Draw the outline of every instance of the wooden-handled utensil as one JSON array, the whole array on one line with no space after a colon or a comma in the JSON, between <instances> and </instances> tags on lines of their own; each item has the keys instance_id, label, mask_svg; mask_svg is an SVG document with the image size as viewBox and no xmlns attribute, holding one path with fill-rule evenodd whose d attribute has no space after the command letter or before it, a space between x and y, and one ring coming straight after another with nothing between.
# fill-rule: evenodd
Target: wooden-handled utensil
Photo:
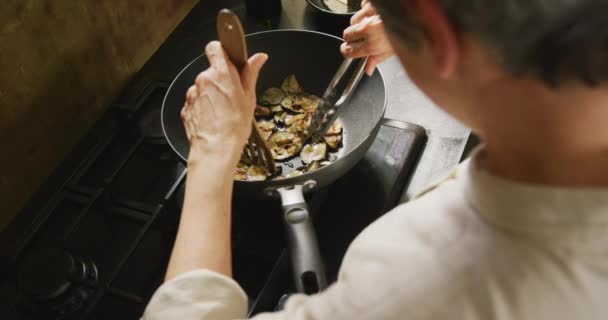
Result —
<instances>
[{"instance_id":1,"label":"wooden-handled utensil","mask_svg":"<svg viewBox=\"0 0 608 320\"><path fill-rule=\"evenodd\" d=\"M247 48L241 23L237 15L227 9L222 9L217 16L217 27L218 37L223 47L231 61L240 72L246 64L248 59ZM256 121L253 118L252 131L244 151L247 157L251 159L252 164L265 167L271 174L275 172L275 163L269 146L261 133Z\"/></svg>"}]
</instances>

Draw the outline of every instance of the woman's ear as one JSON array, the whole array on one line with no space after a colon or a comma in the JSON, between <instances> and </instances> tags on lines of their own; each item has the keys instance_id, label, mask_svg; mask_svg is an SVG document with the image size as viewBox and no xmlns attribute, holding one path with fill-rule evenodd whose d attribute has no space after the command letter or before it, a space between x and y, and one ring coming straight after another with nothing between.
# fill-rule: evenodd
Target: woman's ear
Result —
<instances>
[{"instance_id":1,"label":"woman's ear","mask_svg":"<svg viewBox=\"0 0 608 320\"><path fill-rule=\"evenodd\" d=\"M455 73L460 57L461 50L459 40L455 29L448 19L443 10L436 0L410 0L401 2L407 2L416 12L423 27L426 35L430 51L431 51L440 77L444 79L449 79Z\"/></svg>"}]
</instances>

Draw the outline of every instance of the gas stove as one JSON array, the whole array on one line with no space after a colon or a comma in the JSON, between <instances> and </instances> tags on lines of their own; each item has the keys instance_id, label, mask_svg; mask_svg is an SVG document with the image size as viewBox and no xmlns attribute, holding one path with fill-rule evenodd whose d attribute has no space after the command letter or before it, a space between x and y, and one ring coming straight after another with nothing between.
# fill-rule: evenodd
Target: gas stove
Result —
<instances>
[{"instance_id":1,"label":"gas stove","mask_svg":"<svg viewBox=\"0 0 608 320\"><path fill-rule=\"evenodd\" d=\"M41 191L2 235L2 279L0 283L0 316L5 319L138 319L152 294L162 282L176 232L184 190L185 165L171 149L164 137L160 125L160 109L168 83L150 83L143 92L136 105L113 107L65 160L64 164L47 184L52 192ZM402 122L384 120L380 133L362 161L346 175L331 185L312 194L309 198L329 279L335 281L338 268L349 242L366 226L396 204L421 151L425 138L423 128ZM273 310L282 295L293 291L281 217L282 212L278 200L254 201L234 198L233 203L233 252L234 276L250 298L250 313Z\"/></svg>"}]
</instances>

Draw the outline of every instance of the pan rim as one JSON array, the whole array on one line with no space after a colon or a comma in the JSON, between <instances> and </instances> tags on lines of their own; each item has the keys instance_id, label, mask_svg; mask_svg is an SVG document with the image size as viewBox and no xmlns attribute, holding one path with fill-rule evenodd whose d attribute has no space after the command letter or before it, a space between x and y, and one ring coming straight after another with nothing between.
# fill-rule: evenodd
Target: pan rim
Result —
<instances>
[{"instance_id":1,"label":"pan rim","mask_svg":"<svg viewBox=\"0 0 608 320\"><path fill-rule=\"evenodd\" d=\"M312 172L303 174L299 176L274 180L255 181L233 180L235 184L240 184L252 186L269 186L269 184L275 187L295 185L303 181L314 180L316 179L305 179L313 174L317 175L321 174L329 169L340 160L346 157L366 142L366 138L362 140L350 152L345 154L329 165L322 167ZM161 125L164 136L172 150L187 164L188 160L179 152L169 138L165 124L165 107L168 94L175 83L186 70L194 63L205 55L204 53L195 58L186 65L182 69L175 77L168 88L163 100L161 111ZM313 30L291 29L281 29L279 30L269 30L251 33L244 36L246 39L251 36L268 33L287 32L296 32L317 34L330 37L344 42L344 39L333 35ZM377 125L381 122L385 114L388 101L388 89L386 84L386 80L380 68L376 68L382 82L384 88L384 92L381 116L378 120Z\"/></svg>"}]
</instances>

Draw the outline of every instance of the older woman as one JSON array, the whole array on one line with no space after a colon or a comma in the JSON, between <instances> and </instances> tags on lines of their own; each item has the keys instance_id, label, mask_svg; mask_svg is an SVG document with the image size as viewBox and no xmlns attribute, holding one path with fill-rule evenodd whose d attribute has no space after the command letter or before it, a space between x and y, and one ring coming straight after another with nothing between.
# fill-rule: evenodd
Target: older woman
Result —
<instances>
[{"instance_id":1,"label":"older woman","mask_svg":"<svg viewBox=\"0 0 608 320\"><path fill-rule=\"evenodd\" d=\"M368 72L390 55L397 55L415 84L448 112L479 133L486 145L444 180L410 203L398 207L368 227L351 245L343 261L338 281L321 293L311 296L293 295L282 312L256 315L255 319L349 319L519 319L606 319L608 315L608 231L608 87L608 0L377 0L366 4L343 35L346 41L341 48L346 57L370 56ZM241 288L231 278L230 235L230 203L233 170L248 134L254 110L256 77L267 57L263 54L253 55L240 75L227 59L219 43L213 41L205 49L212 66L200 74L188 93L183 116L191 146L185 202L177 238L164 285L159 288L145 311L144 319L238 319L246 317L247 299Z\"/></svg>"}]
</instances>

